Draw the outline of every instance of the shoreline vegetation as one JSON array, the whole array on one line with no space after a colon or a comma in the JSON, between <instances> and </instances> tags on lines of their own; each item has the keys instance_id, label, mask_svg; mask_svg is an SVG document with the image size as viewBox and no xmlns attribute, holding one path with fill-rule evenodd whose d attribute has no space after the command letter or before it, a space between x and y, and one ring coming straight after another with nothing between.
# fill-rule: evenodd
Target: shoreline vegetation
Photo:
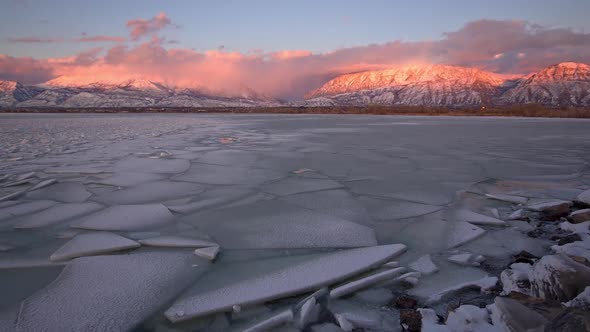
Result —
<instances>
[{"instance_id":1,"label":"shoreline vegetation","mask_svg":"<svg viewBox=\"0 0 590 332\"><path fill-rule=\"evenodd\" d=\"M308 106L252 107L116 107L94 108L61 108L57 107L35 108L14 108L0 109L0 113L226 113L279 114L325 114L392 115L441 116L485 116L518 117L570 118L590 118L590 108L572 107L557 108L531 104L524 105L463 107L400 106L383 106L379 105L357 106L330 106L322 107Z\"/></svg>"}]
</instances>

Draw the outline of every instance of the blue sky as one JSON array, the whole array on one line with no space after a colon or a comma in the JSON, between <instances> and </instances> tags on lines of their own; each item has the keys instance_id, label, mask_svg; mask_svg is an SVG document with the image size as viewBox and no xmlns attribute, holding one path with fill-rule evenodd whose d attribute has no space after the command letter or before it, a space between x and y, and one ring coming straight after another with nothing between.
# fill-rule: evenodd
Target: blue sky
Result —
<instances>
[{"instance_id":1,"label":"blue sky","mask_svg":"<svg viewBox=\"0 0 590 332\"><path fill-rule=\"evenodd\" d=\"M465 23L481 19L521 20L552 27L566 27L578 32L590 32L590 0L513 0L479 1L475 0L351 1L268 1L208 0L196 1L102 0L98 1L72 0L1 0L2 4L0 14L0 53L12 56L31 56L37 58L68 56L98 46L110 47L114 43L13 43L8 38L34 37L71 39L80 37L83 32L89 35L102 35L128 37L129 32L125 25L128 20L140 18L148 19L164 11L176 26L159 31L157 35L180 42L171 46L202 51L216 49L222 45L228 50L243 52L258 49L269 51L288 49L303 49L318 53L346 47L382 43L394 40L413 41L441 39L443 33L460 29Z\"/></svg>"}]
</instances>

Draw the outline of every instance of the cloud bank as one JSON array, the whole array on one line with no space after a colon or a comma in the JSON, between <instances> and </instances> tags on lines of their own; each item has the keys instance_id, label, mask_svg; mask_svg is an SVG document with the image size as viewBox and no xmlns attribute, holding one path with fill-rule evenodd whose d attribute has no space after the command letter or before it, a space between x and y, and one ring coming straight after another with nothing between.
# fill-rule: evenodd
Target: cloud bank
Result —
<instances>
[{"instance_id":1,"label":"cloud bank","mask_svg":"<svg viewBox=\"0 0 590 332\"><path fill-rule=\"evenodd\" d=\"M150 35L151 39L132 46L120 44L107 49L94 49L68 58L38 59L0 55L0 79L17 80L26 83L39 83L56 78L60 84L82 84L102 80L112 81L139 77L183 87L200 88L231 95L250 90L278 98L297 99L336 76L345 73L386 68L398 65L422 63L437 63L475 67L500 73L528 73L552 64L565 61L590 62L590 34L577 32L569 29L538 26L525 21L507 21L481 20L468 23L459 30L445 33L437 40L407 42L399 41L340 49L325 53L315 54L306 50L283 50L275 52L260 51L245 53L231 52L220 49L203 52L182 48L167 48L171 43L153 34L168 26L174 25L164 12L150 19L138 19L127 22L131 39L138 40Z\"/></svg>"}]
</instances>

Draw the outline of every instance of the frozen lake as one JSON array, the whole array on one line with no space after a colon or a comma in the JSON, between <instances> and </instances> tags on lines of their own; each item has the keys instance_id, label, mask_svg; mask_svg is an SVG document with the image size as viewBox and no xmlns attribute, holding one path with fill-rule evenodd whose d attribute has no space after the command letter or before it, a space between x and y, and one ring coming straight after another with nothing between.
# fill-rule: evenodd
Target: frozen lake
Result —
<instances>
[{"instance_id":1,"label":"frozen lake","mask_svg":"<svg viewBox=\"0 0 590 332\"><path fill-rule=\"evenodd\" d=\"M500 194L533 199L572 199L590 187L590 120L566 119L303 115L163 114L0 114L0 295L0 330L124 330L141 326L145 330L166 331L170 329L211 331L246 326L254 320L288 310L308 292L337 284L395 258L407 271L423 269L415 261L426 256L437 266L438 273L422 273L419 284L406 292L425 300L445 288L491 276L521 249L543 256L550 244L524 235L529 230L524 222L506 221L515 205L487 198L484 194ZM379 290L401 287L391 284L333 301L331 310L344 314L360 310L377 322L373 330L397 330L396 313L382 309ZM466 264L450 263L448 257L465 254Z\"/></svg>"}]
</instances>

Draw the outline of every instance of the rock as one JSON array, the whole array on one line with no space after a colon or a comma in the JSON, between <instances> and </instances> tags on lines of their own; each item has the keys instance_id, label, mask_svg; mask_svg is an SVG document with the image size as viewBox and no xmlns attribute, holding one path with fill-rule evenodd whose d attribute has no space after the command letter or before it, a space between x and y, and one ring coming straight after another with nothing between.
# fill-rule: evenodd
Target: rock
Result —
<instances>
[{"instance_id":1,"label":"rock","mask_svg":"<svg viewBox=\"0 0 590 332\"><path fill-rule=\"evenodd\" d=\"M552 236L552 240L555 240L559 246L562 246L566 244L571 243L582 240L579 234L573 233L574 234L570 234L562 236L557 235L553 237Z\"/></svg>"},{"instance_id":2,"label":"rock","mask_svg":"<svg viewBox=\"0 0 590 332\"><path fill-rule=\"evenodd\" d=\"M419 272L423 275L430 275L435 273L439 270L437 266L433 263L430 255L426 255L421 257L415 261L409 264L408 267L413 270Z\"/></svg>"},{"instance_id":3,"label":"rock","mask_svg":"<svg viewBox=\"0 0 590 332\"><path fill-rule=\"evenodd\" d=\"M211 261L215 260L219 252L220 248L219 246L211 246L213 247L208 247L195 249L194 254L200 257L206 258L207 259Z\"/></svg>"},{"instance_id":4,"label":"rock","mask_svg":"<svg viewBox=\"0 0 590 332\"><path fill-rule=\"evenodd\" d=\"M586 332L590 331L590 315L588 314L590 307L586 307L584 308L570 308L566 309L563 313L552 321L547 327L547 331L574 332Z\"/></svg>"},{"instance_id":5,"label":"rock","mask_svg":"<svg viewBox=\"0 0 590 332\"><path fill-rule=\"evenodd\" d=\"M517 204L526 204L528 200L528 198L520 196L501 194L485 194L485 196L491 199Z\"/></svg>"},{"instance_id":6,"label":"rock","mask_svg":"<svg viewBox=\"0 0 590 332\"><path fill-rule=\"evenodd\" d=\"M536 256L524 250L513 256L513 263L521 263L534 264L539 258Z\"/></svg>"},{"instance_id":7,"label":"rock","mask_svg":"<svg viewBox=\"0 0 590 332\"><path fill-rule=\"evenodd\" d=\"M571 307L585 307L590 306L590 287L586 287L584 291L579 294L573 299L563 304L566 306Z\"/></svg>"},{"instance_id":8,"label":"rock","mask_svg":"<svg viewBox=\"0 0 590 332\"><path fill-rule=\"evenodd\" d=\"M500 278L503 288L502 295L507 295L513 292L517 292L529 295L530 293L530 283L528 275L532 267L530 264L524 263L515 263L510 265L510 268L505 270L501 272Z\"/></svg>"},{"instance_id":9,"label":"rock","mask_svg":"<svg viewBox=\"0 0 590 332\"><path fill-rule=\"evenodd\" d=\"M421 331L422 325L422 321L421 323L422 318L421 314L417 311L413 309L401 309L400 312L400 324L404 327L406 331L413 332L417 332Z\"/></svg>"},{"instance_id":10,"label":"rock","mask_svg":"<svg viewBox=\"0 0 590 332\"><path fill-rule=\"evenodd\" d=\"M403 309L416 309L417 305L417 300L411 296L403 295L401 296L400 296L395 300L394 305L396 308Z\"/></svg>"},{"instance_id":11,"label":"rock","mask_svg":"<svg viewBox=\"0 0 590 332\"><path fill-rule=\"evenodd\" d=\"M533 211L541 212L553 218L564 216L568 214L570 210L570 206L573 204L569 201L557 200L550 200L539 199L535 200L530 200L526 208Z\"/></svg>"},{"instance_id":12,"label":"rock","mask_svg":"<svg viewBox=\"0 0 590 332\"><path fill-rule=\"evenodd\" d=\"M546 317L522 304L518 301L507 297L496 297L494 303L493 308L491 308L492 315L491 316L493 324L497 326L506 326L509 331L544 331L544 327L549 321Z\"/></svg>"},{"instance_id":13,"label":"rock","mask_svg":"<svg viewBox=\"0 0 590 332\"><path fill-rule=\"evenodd\" d=\"M590 206L590 189L587 190L581 193L577 196L576 201L588 206Z\"/></svg>"},{"instance_id":14,"label":"rock","mask_svg":"<svg viewBox=\"0 0 590 332\"><path fill-rule=\"evenodd\" d=\"M473 331L504 332L500 327L490 324L490 316L487 310L471 305L462 305L454 311L450 312L447 318L446 323L450 331L464 332Z\"/></svg>"},{"instance_id":15,"label":"rock","mask_svg":"<svg viewBox=\"0 0 590 332\"><path fill-rule=\"evenodd\" d=\"M543 257L535 263L529 273L529 278L531 285L531 295L545 299L556 300L562 302L571 300L584 290L585 287L590 286L590 267L586 266L575 261L565 255L549 255Z\"/></svg>"},{"instance_id":16,"label":"rock","mask_svg":"<svg viewBox=\"0 0 590 332\"><path fill-rule=\"evenodd\" d=\"M449 328L445 325L441 325L441 320L440 318L433 309L422 308L417 310L422 317L421 322L422 331L427 332L451 332Z\"/></svg>"},{"instance_id":17,"label":"rock","mask_svg":"<svg viewBox=\"0 0 590 332\"><path fill-rule=\"evenodd\" d=\"M571 222L575 224L590 220L590 208L586 209L584 209L573 212L568 216L568 218Z\"/></svg>"},{"instance_id":18,"label":"rock","mask_svg":"<svg viewBox=\"0 0 590 332\"><path fill-rule=\"evenodd\" d=\"M445 297L451 294L467 289L477 289L484 293L495 287L498 281L498 277L485 277L478 280L470 281L458 284L450 287L432 295L427 299L426 303L436 303L440 301Z\"/></svg>"}]
</instances>

